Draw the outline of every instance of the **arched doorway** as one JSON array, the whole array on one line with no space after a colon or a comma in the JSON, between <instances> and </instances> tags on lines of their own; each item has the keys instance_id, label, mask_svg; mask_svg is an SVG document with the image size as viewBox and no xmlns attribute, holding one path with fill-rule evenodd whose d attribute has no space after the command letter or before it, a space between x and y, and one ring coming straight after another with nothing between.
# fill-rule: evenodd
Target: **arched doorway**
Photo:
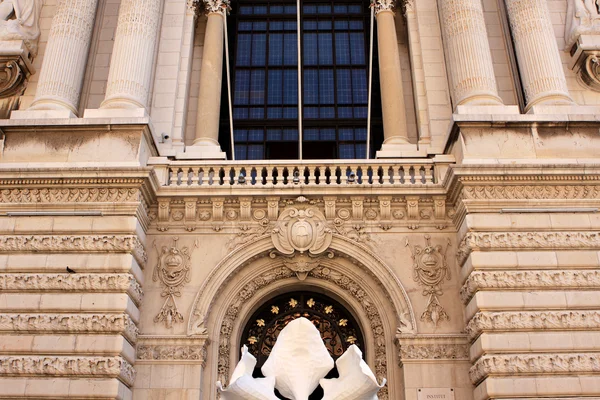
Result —
<instances>
[{"instance_id":1,"label":"arched doorway","mask_svg":"<svg viewBox=\"0 0 600 400\"><path fill-rule=\"evenodd\" d=\"M332 358L336 360L353 344L357 345L364 353L364 338L360 327L350 312L338 302L324 294L308 291L296 291L280 295L267 301L260 306L247 322L242 335L240 346L246 345L251 353L256 357L257 363L254 373L254 377L263 377L260 369L270 354L280 332L291 321L300 317L304 317L310 320L321 333L321 337ZM322 389L318 387L308 400L320 400L323 395ZM335 367L326 377L333 378L338 376ZM276 393L281 400L286 398Z\"/></svg>"}]
</instances>

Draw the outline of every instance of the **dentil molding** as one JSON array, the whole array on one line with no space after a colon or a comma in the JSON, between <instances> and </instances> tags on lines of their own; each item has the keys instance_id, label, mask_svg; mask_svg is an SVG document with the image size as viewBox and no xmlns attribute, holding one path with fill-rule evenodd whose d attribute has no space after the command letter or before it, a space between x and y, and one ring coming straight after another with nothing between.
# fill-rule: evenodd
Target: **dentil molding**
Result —
<instances>
[{"instance_id":1,"label":"dentil molding","mask_svg":"<svg viewBox=\"0 0 600 400\"><path fill-rule=\"evenodd\" d=\"M555 288L559 289L572 288L600 288L600 271L592 270L564 270L560 271L548 270L533 270L531 271L473 271L469 276L460 291L461 298L464 304L467 304L477 291L484 289L523 289L538 288L551 289Z\"/></svg>"},{"instance_id":2,"label":"dentil molding","mask_svg":"<svg viewBox=\"0 0 600 400\"><path fill-rule=\"evenodd\" d=\"M4 356L0 355L0 375L17 376L69 377L94 377L117 378L130 387L133 385L135 378L135 371L133 367L120 356L108 357L61 356Z\"/></svg>"},{"instance_id":3,"label":"dentil molding","mask_svg":"<svg viewBox=\"0 0 600 400\"><path fill-rule=\"evenodd\" d=\"M600 249L600 233L596 231L580 232L582 231L554 231L550 232L470 232L466 233L459 246L457 253L457 257L458 265L462 266L469 255L473 250L482 249L490 250L497 249L542 249L546 248L555 250L560 249Z\"/></svg>"},{"instance_id":4,"label":"dentil molding","mask_svg":"<svg viewBox=\"0 0 600 400\"><path fill-rule=\"evenodd\" d=\"M109 292L124 292L128 293L136 305L140 306L143 296L143 291L140 285L132 274L122 273L109 274L105 273L91 274L87 273L65 274L23 274L0 274L0 290L21 291L32 291L53 290L76 291Z\"/></svg>"},{"instance_id":5,"label":"dentil molding","mask_svg":"<svg viewBox=\"0 0 600 400\"><path fill-rule=\"evenodd\" d=\"M120 333L132 343L136 343L139 332L138 328L129 315L125 314L67 314L49 313L39 314L25 313L23 314L0 314L0 332L17 332L72 333Z\"/></svg>"},{"instance_id":6,"label":"dentil molding","mask_svg":"<svg viewBox=\"0 0 600 400\"><path fill-rule=\"evenodd\" d=\"M466 332L471 340L476 339L483 331L518 331L541 330L600 330L600 310L550 310L546 311L525 311L495 312L481 311L476 313L467 324Z\"/></svg>"},{"instance_id":7,"label":"dentil molding","mask_svg":"<svg viewBox=\"0 0 600 400\"><path fill-rule=\"evenodd\" d=\"M469 371L471 382L476 385L490 375L509 375L534 374L579 374L583 373L592 374L596 374L600 373L600 353L559 353L557 354L522 354L500 355L485 355L478 359Z\"/></svg>"},{"instance_id":8,"label":"dentil molding","mask_svg":"<svg viewBox=\"0 0 600 400\"><path fill-rule=\"evenodd\" d=\"M136 235L0 235L0 252L27 252L31 251L50 252L122 252L131 253L143 269L147 260L147 255L144 247Z\"/></svg>"}]
</instances>

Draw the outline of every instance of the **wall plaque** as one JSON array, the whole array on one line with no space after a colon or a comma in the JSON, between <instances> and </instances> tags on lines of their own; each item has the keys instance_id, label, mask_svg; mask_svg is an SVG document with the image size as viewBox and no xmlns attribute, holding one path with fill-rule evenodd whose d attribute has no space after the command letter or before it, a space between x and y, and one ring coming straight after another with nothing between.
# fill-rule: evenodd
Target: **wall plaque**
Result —
<instances>
[{"instance_id":1,"label":"wall plaque","mask_svg":"<svg viewBox=\"0 0 600 400\"><path fill-rule=\"evenodd\" d=\"M455 400L454 394L454 390L451 388L419 388L418 391L418 395L417 400Z\"/></svg>"}]
</instances>

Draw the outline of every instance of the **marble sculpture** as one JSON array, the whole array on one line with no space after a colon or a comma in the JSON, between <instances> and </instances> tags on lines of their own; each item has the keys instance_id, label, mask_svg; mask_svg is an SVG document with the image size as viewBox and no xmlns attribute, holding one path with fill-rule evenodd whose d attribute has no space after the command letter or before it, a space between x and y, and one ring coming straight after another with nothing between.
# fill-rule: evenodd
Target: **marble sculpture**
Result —
<instances>
[{"instance_id":1,"label":"marble sculpture","mask_svg":"<svg viewBox=\"0 0 600 400\"><path fill-rule=\"evenodd\" d=\"M324 391L323 400L377 400L377 392L386 384L385 380L379 386L373 373L362 358L362 352L353 344L336 362L340 378L323 379L333 367L334 363L320 336L319 332L307 318L298 318L287 325L281 332L267 360L261 369L266 378L253 378L252 373L256 364L256 358L249 353L245 345L242 349L242 356L233 373L230 384L225 390L220 382L216 382L223 400L278 400L274 393L274 387L284 396L292 400L307 400L310 395L320 384Z\"/></svg>"}]
</instances>

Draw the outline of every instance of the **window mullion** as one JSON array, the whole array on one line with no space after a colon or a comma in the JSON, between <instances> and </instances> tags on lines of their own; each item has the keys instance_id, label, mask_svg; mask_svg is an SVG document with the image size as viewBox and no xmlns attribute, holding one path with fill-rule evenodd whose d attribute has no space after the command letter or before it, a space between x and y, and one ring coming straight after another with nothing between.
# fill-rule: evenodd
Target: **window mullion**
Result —
<instances>
[{"instance_id":1,"label":"window mullion","mask_svg":"<svg viewBox=\"0 0 600 400\"><path fill-rule=\"evenodd\" d=\"M301 24L301 0L296 0L297 4L297 53L298 75L298 125L299 155L299 159L302 160L303 158L303 136L302 121L303 117L302 108L302 61L301 54L302 50L301 45L301 33L302 29Z\"/></svg>"}]
</instances>

